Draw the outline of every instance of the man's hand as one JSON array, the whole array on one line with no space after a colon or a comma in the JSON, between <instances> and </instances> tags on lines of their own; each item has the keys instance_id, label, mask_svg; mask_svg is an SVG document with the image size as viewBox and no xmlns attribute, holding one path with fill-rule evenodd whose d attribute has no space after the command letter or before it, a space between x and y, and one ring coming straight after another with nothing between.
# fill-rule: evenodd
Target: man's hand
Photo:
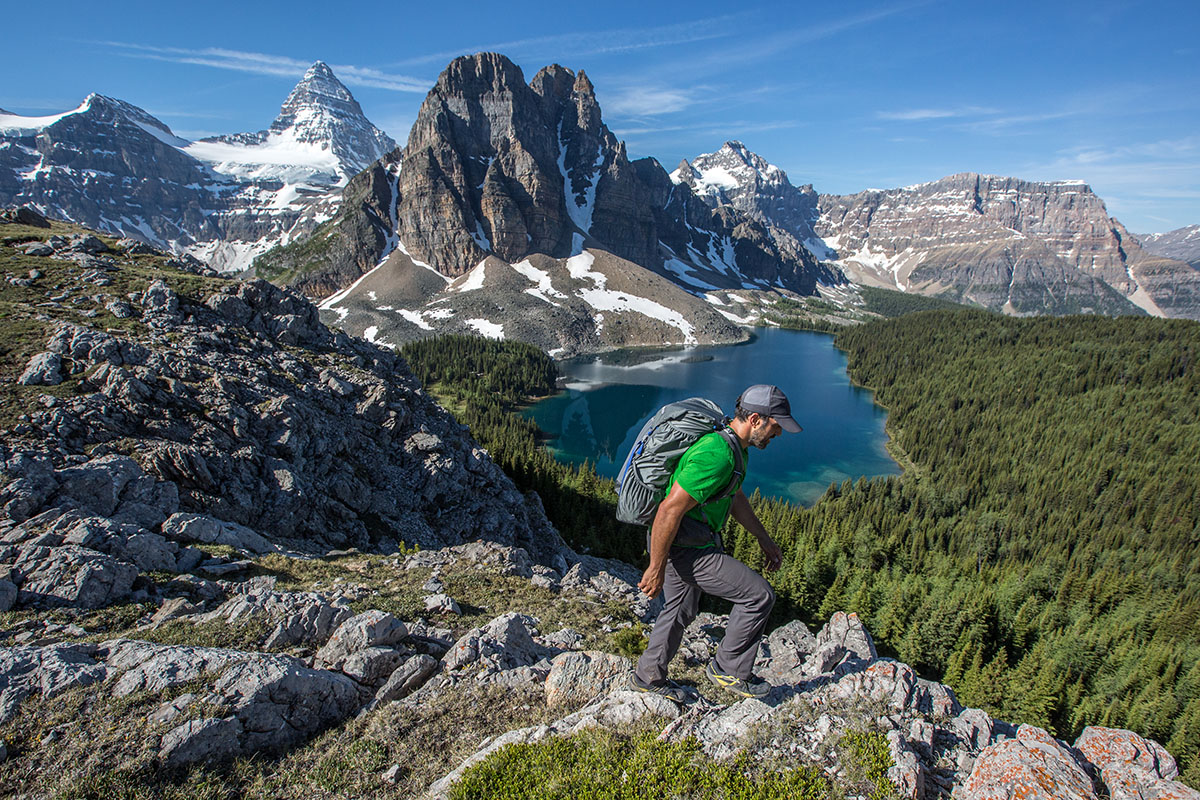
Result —
<instances>
[{"instance_id":1,"label":"man's hand","mask_svg":"<svg viewBox=\"0 0 1200 800\"><path fill-rule=\"evenodd\" d=\"M765 558L765 567L767 571L776 571L781 567L782 559L782 552L778 545L772 540L768 534L759 540L759 544Z\"/></svg>"},{"instance_id":2,"label":"man's hand","mask_svg":"<svg viewBox=\"0 0 1200 800\"><path fill-rule=\"evenodd\" d=\"M662 588L664 581L664 570L650 567L645 572L638 585L640 590L646 594L650 599L654 599L658 595Z\"/></svg>"}]
</instances>

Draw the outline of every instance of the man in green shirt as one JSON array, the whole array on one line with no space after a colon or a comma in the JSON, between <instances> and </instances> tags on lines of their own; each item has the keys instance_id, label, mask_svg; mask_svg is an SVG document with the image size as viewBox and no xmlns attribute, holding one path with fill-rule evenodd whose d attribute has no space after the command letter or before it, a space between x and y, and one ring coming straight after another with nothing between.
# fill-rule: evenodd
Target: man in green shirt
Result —
<instances>
[{"instance_id":1,"label":"man in green shirt","mask_svg":"<svg viewBox=\"0 0 1200 800\"><path fill-rule=\"evenodd\" d=\"M649 532L650 563L638 585L652 599L662 590L665 604L650 635L646 651L640 656L632 681L633 689L661 694L681 702L687 697L682 688L667 679L667 665L677 652L685 629L697 615L701 591L734 603L724 638L706 672L711 681L742 697L764 697L771 687L751 674L753 665L775 595L767 581L740 561L723 552L720 534L730 514L758 539L770 571L780 568L782 553L755 514L740 486L743 475L736 474L737 461L728 440L720 431L701 436L680 458ZM741 461L744 465L750 444L762 450L782 431L799 432L802 428L791 418L789 401L777 386L759 384L747 388L737 400L736 415L727 427L743 451ZM726 492L731 480L738 481L735 493Z\"/></svg>"}]
</instances>

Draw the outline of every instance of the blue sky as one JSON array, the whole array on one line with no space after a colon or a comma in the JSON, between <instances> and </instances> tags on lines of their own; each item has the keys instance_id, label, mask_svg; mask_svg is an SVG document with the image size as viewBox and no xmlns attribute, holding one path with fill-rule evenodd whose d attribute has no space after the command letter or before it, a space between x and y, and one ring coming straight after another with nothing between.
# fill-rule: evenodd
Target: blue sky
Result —
<instances>
[{"instance_id":1,"label":"blue sky","mask_svg":"<svg viewBox=\"0 0 1200 800\"><path fill-rule=\"evenodd\" d=\"M602 3L409 3L209 2L201 4L71 2L7 4L5 46L0 49L0 108L28 115L68 110L93 90L140 105L187 138L264 129L309 63L324 59L351 89L372 121L403 144L424 95L451 57L482 50L502 51L522 67L528 79L550 62L586 71L595 84L605 121L636 157L652 155L667 167L736 138L787 172L792 181L830 194L909 185L965 170L1044 180L1084 179L1105 199L1109 211L1134 232L1164 231L1200 221L1200 5L1195 2L961 2L954 0L846 3L610 2Z\"/></svg>"}]
</instances>

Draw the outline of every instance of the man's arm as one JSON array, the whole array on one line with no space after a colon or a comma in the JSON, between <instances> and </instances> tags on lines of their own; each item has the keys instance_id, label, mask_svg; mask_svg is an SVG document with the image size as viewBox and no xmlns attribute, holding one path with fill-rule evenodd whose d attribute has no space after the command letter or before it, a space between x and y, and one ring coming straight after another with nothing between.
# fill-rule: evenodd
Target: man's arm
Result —
<instances>
[{"instance_id":1,"label":"man's arm","mask_svg":"<svg viewBox=\"0 0 1200 800\"><path fill-rule=\"evenodd\" d=\"M653 599L661 590L663 584L668 555L685 513L696 506L697 502L676 481L666 497L660 503L651 528L650 545L650 562L638 586L648 596Z\"/></svg>"},{"instance_id":2,"label":"man's arm","mask_svg":"<svg viewBox=\"0 0 1200 800\"><path fill-rule=\"evenodd\" d=\"M740 488L734 497L731 508L731 512L734 519L755 536L766 559L766 569L773 572L781 567L782 553L754 512L744 492Z\"/></svg>"}]
</instances>

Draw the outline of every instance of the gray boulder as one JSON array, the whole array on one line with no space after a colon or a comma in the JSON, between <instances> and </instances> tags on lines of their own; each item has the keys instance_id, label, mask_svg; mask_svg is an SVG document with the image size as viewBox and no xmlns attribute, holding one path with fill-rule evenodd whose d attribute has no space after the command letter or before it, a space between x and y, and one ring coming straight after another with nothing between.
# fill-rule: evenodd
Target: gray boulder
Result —
<instances>
[{"instance_id":1,"label":"gray boulder","mask_svg":"<svg viewBox=\"0 0 1200 800\"><path fill-rule=\"evenodd\" d=\"M535 642L537 619L527 615L511 612L496 618L483 627L474 629L461 637L443 658L443 665L447 671L465 671L471 668L488 674L516 668L531 666L547 655L547 650Z\"/></svg>"},{"instance_id":2,"label":"gray boulder","mask_svg":"<svg viewBox=\"0 0 1200 800\"><path fill-rule=\"evenodd\" d=\"M71 544L106 553L122 561L134 564L142 571L158 570L173 571L177 568L175 555L179 549L177 545L136 525L118 523L104 517L80 517L64 531L62 540L64 544Z\"/></svg>"},{"instance_id":3,"label":"gray boulder","mask_svg":"<svg viewBox=\"0 0 1200 800\"><path fill-rule=\"evenodd\" d=\"M0 647L0 726L12 719L21 703L28 697L39 694L45 697L52 697L73 687L87 685L103 681L107 674L106 666L95 659L98 648L91 644L56 644L43 647Z\"/></svg>"},{"instance_id":4,"label":"gray boulder","mask_svg":"<svg viewBox=\"0 0 1200 800\"><path fill-rule=\"evenodd\" d=\"M848 614L839 611L835 613L817 635L813 651L805 663L804 671L811 675L829 672L845 661L852 660L867 662L874 661L878 656L872 637L855 613Z\"/></svg>"},{"instance_id":5,"label":"gray boulder","mask_svg":"<svg viewBox=\"0 0 1200 800\"><path fill-rule=\"evenodd\" d=\"M298 644L324 644L339 624L353 616L353 612L340 601L331 601L318 593L309 592L299 593L282 592L266 589L261 591L240 593L232 597L215 610L197 618L198 623L219 619L231 623L244 618L264 618L277 620L264 644L265 649L274 650Z\"/></svg>"},{"instance_id":6,"label":"gray boulder","mask_svg":"<svg viewBox=\"0 0 1200 800\"><path fill-rule=\"evenodd\" d=\"M291 746L348 717L359 707L359 690L351 680L340 674L307 668L298 660L285 656L242 654L218 677L208 701L213 708L223 708L227 712L223 717L189 721L163 735L159 754L168 764L181 765L202 761L213 761L263 750L280 750Z\"/></svg>"},{"instance_id":7,"label":"gray boulder","mask_svg":"<svg viewBox=\"0 0 1200 800\"><path fill-rule=\"evenodd\" d=\"M403 664L392 672L388 679L378 691L369 709L372 709L383 704L404 698L426 683L437 671L440 665L438 660L426 654L416 654L406 659Z\"/></svg>"},{"instance_id":8,"label":"gray boulder","mask_svg":"<svg viewBox=\"0 0 1200 800\"><path fill-rule=\"evenodd\" d=\"M18 603L25 606L45 607L67 605L82 608L98 608L109 605L128 596L138 573L138 567L108 555L75 545L68 544L55 547L22 545L18 546L14 567L19 588Z\"/></svg>"},{"instance_id":9,"label":"gray boulder","mask_svg":"<svg viewBox=\"0 0 1200 800\"><path fill-rule=\"evenodd\" d=\"M278 552L279 548L253 530L237 523L217 519L207 515L182 512L171 515L162 525L163 535L178 542L216 544L226 545L238 550L255 554Z\"/></svg>"},{"instance_id":10,"label":"gray boulder","mask_svg":"<svg viewBox=\"0 0 1200 800\"><path fill-rule=\"evenodd\" d=\"M368 647L352 653L341 665L341 672L362 685L379 688L413 653L391 647Z\"/></svg>"},{"instance_id":11,"label":"gray boulder","mask_svg":"<svg viewBox=\"0 0 1200 800\"><path fill-rule=\"evenodd\" d=\"M817 647L817 638L812 634L804 623L798 620L793 620L771 632L761 643L755 669L756 674L774 683L798 683L803 677L803 667L807 658Z\"/></svg>"},{"instance_id":12,"label":"gray boulder","mask_svg":"<svg viewBox=\"0 0 1200 800\"><path fill-rule=\"evenodd\" d=\"M60 384L63 380L63 364L61 355L53 352L42 352L32 357L17 381L20 385L44 385L51 386Z\"/></svg>"},{"instance_id":13,"label":"gray boulder","mask_svg":"<svg viewBox=\"0 0 1200 800\"><path fill-rule=\"evenodd\" d=\"M407 637L407 629L405 625L390 614L382 611L371 610L345 620L338 627L328 641L317 653L314 658L314 664L327 669L341 670L346 662L353 654L371 647L387 647L398 644Z\"/></svg>"},{"instance_id":14,"label":"gray boulder","mask_svg":"<svg viewBox=\"0 0 1200 800\"><path fill-rule=\"evenodd\" d=\"M133 640L112 640L101 645L101 653L111 674L120 674L111 691L115 697L123 697L137 691L158 692L215 674L235 663L258 657L257 654L226 649L190 646L161 645Z\"/></svg>"},{"instance_id":15,"label":"gray boulder","mask_svg":"<svg viewBox=\"0 0 1200 800\"><path fill-rule=\"evenodd\" d=\"M447 595L443 593L431 594L424 599L424 608L426 612L436 614L444 614L461 615L461 610L457 602Z\"/></svg>"},{"instance_id":16,"label":"gray boulder","mask_svg":"<svg viewBox=\"0 0 1200 800\"><path fill-rule=\"evenodd\" d=\"M16 603L18 594L17 586L11 581L7 579L0 578L0 612L10 611Z\"/></svg>"}]
</instances>

